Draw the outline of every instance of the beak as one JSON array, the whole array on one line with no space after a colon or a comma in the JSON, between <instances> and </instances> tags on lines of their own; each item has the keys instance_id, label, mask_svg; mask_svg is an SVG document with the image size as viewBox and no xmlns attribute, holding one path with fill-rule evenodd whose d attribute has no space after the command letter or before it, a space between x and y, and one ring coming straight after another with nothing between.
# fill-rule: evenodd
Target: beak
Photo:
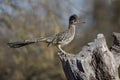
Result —
<instances>
[{"instance_id":1,"label":"beak","mask_svg":"<svg viewBox=\"0 0 120 80\"><path fill-rule=\"evenodd\" d=\"M86 23L87 22L83 21L78 20L78 22L77 20L78 24L82 23Z\"/></svg>"},{"instance_id":2,"label":"beak","mask_svg":"<svg viewBox=\"0 0 120 80\"><path fill-rule=\"evenodd\" d=\"M80 23L87 23L84 21L82 22Z\"/></svg>"}]
</instances>

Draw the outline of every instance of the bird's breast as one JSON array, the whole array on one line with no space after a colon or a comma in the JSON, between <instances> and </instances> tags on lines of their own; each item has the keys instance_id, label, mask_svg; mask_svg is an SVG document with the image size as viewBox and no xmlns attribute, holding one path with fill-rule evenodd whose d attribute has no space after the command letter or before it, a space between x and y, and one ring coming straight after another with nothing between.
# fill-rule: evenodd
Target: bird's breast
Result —
<instances>
[{"instance_id":1,"label":"bird's breast","mask_svg":"<svg viewBox=\"0 0 120 80\"><path fill-rule=\"evenodd\" d=\"M68 44L74 39L75 33L75 27L74 26L70 28L68 32L67 37L66 39L62 41L61 45L63 46Z\"/></svg>"}]
</instances>

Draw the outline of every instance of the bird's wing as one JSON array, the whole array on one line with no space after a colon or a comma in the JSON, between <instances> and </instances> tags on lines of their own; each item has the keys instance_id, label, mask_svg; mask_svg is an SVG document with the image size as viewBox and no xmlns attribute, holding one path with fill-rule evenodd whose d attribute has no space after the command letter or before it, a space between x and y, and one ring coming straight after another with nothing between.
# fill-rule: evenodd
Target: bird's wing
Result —
<instances>
[{"instance_id":1,"label":"bird's wing","mask_svg":"<svg viewBox=\"0 0 120 80\"><path fill-rule=\"evenodd\" d=\"M69 34L68 30L61 32L57 34L56 34L51 43L54 44L58 44L62 42L63 41L68 38L68 34Z\"/></svg>"}]
</instances>

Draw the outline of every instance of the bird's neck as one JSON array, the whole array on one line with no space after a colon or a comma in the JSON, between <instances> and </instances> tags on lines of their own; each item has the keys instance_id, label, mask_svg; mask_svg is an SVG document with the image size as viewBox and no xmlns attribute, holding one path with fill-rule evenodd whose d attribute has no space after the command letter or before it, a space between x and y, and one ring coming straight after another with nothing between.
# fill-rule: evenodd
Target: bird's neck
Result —
<instances>
[{"instance_id":1,"label":"bird's neck","mask_svg":"<svg viewBox=\"0 0 120 80\"><path fill-rule=\"evenodd\" d=\"M70 24L69 27L69 31L74 34L75 34L75 25L74 24Z\"/></svg>"}]
</instances>

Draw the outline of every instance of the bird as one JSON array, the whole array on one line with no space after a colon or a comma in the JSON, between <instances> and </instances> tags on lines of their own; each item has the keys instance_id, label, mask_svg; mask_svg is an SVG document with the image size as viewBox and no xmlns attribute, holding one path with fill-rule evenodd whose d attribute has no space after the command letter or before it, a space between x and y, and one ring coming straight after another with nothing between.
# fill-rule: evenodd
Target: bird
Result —
<instances>
[{"instance_id":1,"label":"bird","mask_svg":"<svg viewBox=\"0 0 120 80\"><path fill-rule=\"evenodd\" d=\"M74 14L70 16L69 19L68 28L65 30L54 35L47 37L30 39L22 41L10 42L7 43L8 46L12 48L18 48L31 44L40 42L44 42L48 44L48 46L53 45L55 45L61 52L66 53L62 48L64 46L68 44L74 39L75 35L75 29L76 25L80 23L78 16L75 14Z\"/></svg>"}]
</instances>

